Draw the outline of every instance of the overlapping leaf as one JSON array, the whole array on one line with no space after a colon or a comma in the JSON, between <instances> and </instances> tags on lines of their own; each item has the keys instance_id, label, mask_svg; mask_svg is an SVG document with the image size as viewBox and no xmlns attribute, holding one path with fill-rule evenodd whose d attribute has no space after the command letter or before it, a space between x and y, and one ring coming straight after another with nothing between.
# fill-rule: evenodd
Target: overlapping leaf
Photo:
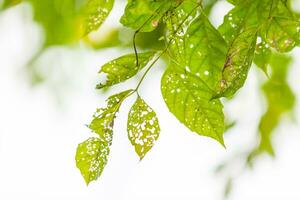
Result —
<instances>
[{"instance_id":1,"label":"overlapping leaf","mask_svg":"<svg viewBox=\"0 0 300 200\"><path fill-rule=\"evenodd\" d=\"M228 51L226 60L225 64L223 68L222 78L219 85L216 96L214 97L229 97L233 96L236 92L238 90L243 86L247 77L248 72L252 63L256 46L257 34L255 29L251 29L243 32L234 40L230 47Z\"/></svg>"},{"instance_id":2,"label":"overlapping leaf","mask_svg":"<svg viewBox=\"0 0 300 200\"><path fill-rule=\"evenodd\" d=\"M261 34L264 39L269 45L271 47L275 49L279 52L287 52L292 50L296 46L300 45L300 19L296 17L294 13L288 8L286 1L280 0L273 0L272 3L273 3L272 8L270 12L269 18L265 25L262 27Z\"/></svg>"},{"instance_id":3,"label":"overlapping leaf","mask_svg":"<svg viewBox=\"0 0 300 200\"><path fill-rule=\"evenodd\" d=\"M153 146L155 142L159 137L160 129L158 121L156 114L152 108L150 107L138 96L138 97L131 109L128 116L128 123L127 127L128 133L128 137L131 143L134 147L137 154L138 154L141 160Z\"/></svg>"},{"instance_id":4,"label":"overlapping leaf","mask_svg":"<svg viewBox=\"0 0 300 200\"><path fill-rule=\"evenodd\" d=\"M118 58L102 66L102 67L99 73L105 73L106 75L106 79L105 83L101 83L97 85L98 90L99 89L111 86L124 81L132 77L137 74L139 70L143 69L148 63L155 55L155 52L147 52L143 53L139 53L138 56L139 63L137 66L136 55L134 54L129 54Z\"/></svg>"},{"instance_id":5,"label":"overlapping leaf","mask_svg":"<svg viewBox=\"0 0 300 200\"><path fill-rule=\"evenodd\" d=\"M226 57L227 44L218 32L209 22L205 15L199 15L191 24L186 32L183 36L178 36L172 43L170 47L172 58L172 63L165 73L162 79L161 88L164 99L169 109L178 119L190 129L202 135L214 138L223 144L224 120L224 116L222 110L223 107L219 100L211 100L213 96L215 88L222 75L222 67L225 61Z\"/></svg>"},{"instance_id":6,"label":"overlapping leaf","mask_svg":"<svg viewBox=\"0 0 300 200\"><path fill-rule=\"evenodd\" d=\"M158 0L160 1L150 0L146 1L144 0L129 0L124 13L120 21L124 26L129 27L135 30L138 30L142 32L148 32L152 31L157 27L159 22L163 16L176 2L171 1L167 0Z\"/></svg>"}]
</instances>

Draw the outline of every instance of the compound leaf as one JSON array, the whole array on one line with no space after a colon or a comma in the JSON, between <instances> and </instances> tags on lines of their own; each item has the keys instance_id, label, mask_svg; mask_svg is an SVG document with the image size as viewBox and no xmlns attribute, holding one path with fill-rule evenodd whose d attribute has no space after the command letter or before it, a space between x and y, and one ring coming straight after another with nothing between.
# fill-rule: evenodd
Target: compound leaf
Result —
<instances>
[{"instance_id":1,"label":"compound leaf","mask_svg":"<svg viewBox=\"0 0 300 200\"><path fill-rule=\"evenodd\" d=\"M83 177L87 185L92 181L96 180L98 179L107 163L108 155L110 150L108 144L104 142L103 142L98 138L92 137L94 138L90 138L82 143L78 145L78 146L75 159L76 159L76 165L79 170L80 170Z\"/></svg>"},{"instance_id":2,"label":"compound leaf","mask_svg":"<svg viewBox=\"0 0 300 200\"><path fill-rule=\"evenodd\" d=\"M153 146L156 140L158 139L160 131L159 123L156 114L151 107L149 107L139 96L131 109L128 116L128 122L127 127L128 133L128 137L131 143L135 148L135 150L141 160Z\"/></svg>"},{"instance_id":3,"label":"compound leaf","mask_svg":"<svg viewBox=\"0 0 300 200\"><path fill-rule=\"evenodd\" d=\"M134 54L129 54L118 58L102 66L100 72L98 73L105 73L106 75L106 81L105 83L101 83L97 85L97 89L99 89L117 84L126 80L132 77L137 74L139 70L143 69L148 63L155 56L155 52L147 52L145 53L139 53L138 56L139 65L136 64L136 55Z\"/></svg>"}]
</instances>

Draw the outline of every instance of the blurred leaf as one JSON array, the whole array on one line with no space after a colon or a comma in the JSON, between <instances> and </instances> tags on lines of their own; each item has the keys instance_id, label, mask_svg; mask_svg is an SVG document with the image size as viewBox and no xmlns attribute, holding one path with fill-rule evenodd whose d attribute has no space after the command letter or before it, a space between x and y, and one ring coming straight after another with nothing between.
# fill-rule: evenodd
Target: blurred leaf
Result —
<instances>
[{"instance_id":1,"label":"blurred leaf","mask_svg":"<svg viewBox=\"0 0 300 200\"><path fill-rule=\"evenodd\" d=\"M106 81L105 83L101 83L97 85L97 89L99 89L117 84L126 80L134 76L142 69L146 66L151 59L155 56L155 52L147 52L145 53L141 53L137 54L139 59L139 65L137 65L136 56L135 54L129 54L118 58L102 66L100 72L98 73L105 73L106 75Z\"/></svg>"},{"instance_id":2,"label":"blurred leaf","mask_svg":"<svg viewBox=\"0 0 300 200\"><path fill-rule=\"evenodd\" d=\"M2 9L6 9L13 6L20 4L22 1L23 0L4 0L1 6L0 7L0 11Z\"/></svg>"},{"instance_id":3,"label":"blurred leaf","mask_svg":"<svg viewBox=\"0 0 300 200\"><path fill-rule=\"evenodd\" d=\"M295 104L295 97L291 89L288 84L286 79L287 73L288 68L291 61L291 58L285 55L273 54L270 65L272 70L272 74L270 78L263 86L263 90L267 100L268 106L266 113L262 116L259 127L261 139L259 148L261 151L265 151L274 156L274 152L271 141L275 128L279 125L281 117L285 113L290 112L293 108Z\"/></svg>"},{"instance_id":4,"label":"blurred leaf","mask_svg":"<svg viewBox=\"0 0 300 200\"><path fill-rule=\"evenodd\" d=\"M159 137L160 129L157 117L155 112L138 96L138 97L131 109L128 116L128 122L127 127L128 133L128 137L131 143L135 148L136 152L139 156L141 160L153 146L155 142Z\"/></svg>"},{"instance_id":5,"label":"blurred leaf","mask_svg":"<svg viewBox=\"0 0 300 200\"><path fill-rule=\"evenodd\" d=\"M83 27L84 35L89 33L98 29L105 20L111 11L113 7L114 3L114 0L85 0L88 2L83 5L81 12L80 13L80 14L83 19Z\"/></svg>"}]
</instances>

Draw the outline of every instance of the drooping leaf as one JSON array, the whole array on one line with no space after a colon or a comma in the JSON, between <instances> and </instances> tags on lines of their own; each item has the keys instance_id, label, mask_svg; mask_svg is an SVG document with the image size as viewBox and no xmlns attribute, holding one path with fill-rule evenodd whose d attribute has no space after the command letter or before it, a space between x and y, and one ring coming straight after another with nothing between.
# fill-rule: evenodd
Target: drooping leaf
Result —
<instances>
[{"instance_id":1,"label":"drooping leaf","mask_svg":"<svg viewBox=\"0 0 300 200\"><path fill-rule=\"evenodd\" d=\"M159 123L155 113L151 107L150 107L138 96L137 100L132 107L129 113L128 118L127 131L128 129L128 137L131 143L135 148L135 150L141 160L153 146L156 140L158 139L160 131Z\"/></svg>"},{"instance_id":2,"label":"drooping leaf","mask_svg":"<svg viewBox=\"0 0 300 200\"><path fill-rule=\"evenodd\" d=\"M105 83L101 83L97 85L97 89L99 89L117 84L126 80L132 77L137 74L139 70L143 69L148 63L155 56L155 52L147 52L143 53L139 53L138 56L139 64L137 67L136 60L136 55L134 54L129 54L118 58L102 66L100 72L98 73L105 73L106 75L106 79Z\"/></svg>"},{"instance_id":3,"label":"drooping leaf","mask_svg":"<svg viewBox=\"0 0 300 200\"><path fill-rule=\"evenodd\" d=\"M110 151L109 147L107 143L103 142L98 138L93 137L95 138L90 138L82 143L78 145L78 146L75 159L76 159L76 165L79 170L80 170L83 177L87 185L92 181L97 180L100 176L103 170L107 163L109 151Z\"/></svg>"},{"instance_id":4,"label":"drooping leaf","mask_svg":"<svg viewBox=\"0 0 300 200\"><path fill-rule=\"evenodd\" d=\"M114 120L123 100L132 92L132 90L128 90L112 96L108 98L107 103L107 107L98 109L94 115L93 119L89 126L90 129L94 132L100 136L101 141L110 144L112 143L113 130Z\"/></svg>"},{"instance_id":5,"label":"drooping leaf","mask_svg":"<svg viewBox=\"0 0 300 200\"><path fill-rule=\"evenodd\" d=\"M244 85L246 79L253 60L256 44L257 36L256 29L249 29L244 32L240 33L238 37L235 39L229 48L225 64L223 68L222 78L219 84L216 96L214 97L229 97L233 96L236 92L238 90Z\"/></svg>"},{"instance_id":6,"label":"drooping leaf","mask_svg":"<svg viewBox=\"0 0 300 200\"><path fill-rule=\"evenodd\" d=\"M222 110L223 107L219 100L211 100L218 83L222 77L222 67L225 61L226 57L227 44L218 32L209 22L206 16L202 14L193 21L187 29L186 33L178 35L171 41L170 52L172 56L172 62L162 78L161 88L164 99L170 111L184 124L190 129L199 134L213 138L223 144L223 133L225 128L224 121L224 116Z\"/></svg>"},{"instance_id":7,"label":"drooping leaf","mask_svg":"<svg viewBox=\"0 0 300 200\"><path fill-rule=\"evenodd\" d=\"M158 0L160 1L150 0L146 1L142 0L129 0L125 9L124 15L122 17L120 21L124 26L129 27L135 30L139 30L141 32L148 32L152 31L157 27L159 22L163 16L171 7L174 3L174 2L167 0Z\"/></svg>"},{"instance_id":8,"label":"drooping leaf","mask_svg":"<svg viewBox=\"0 0 300 200\"><path fill-rule=\"evenodd\" d=\"M87 3L83 6L80 14L83 19L83 25L82 23L83 33L86 34L98 29L105 20L111 11L113 7L114 3L114 0L87 0Z\"/></svg>"}]
</instances>

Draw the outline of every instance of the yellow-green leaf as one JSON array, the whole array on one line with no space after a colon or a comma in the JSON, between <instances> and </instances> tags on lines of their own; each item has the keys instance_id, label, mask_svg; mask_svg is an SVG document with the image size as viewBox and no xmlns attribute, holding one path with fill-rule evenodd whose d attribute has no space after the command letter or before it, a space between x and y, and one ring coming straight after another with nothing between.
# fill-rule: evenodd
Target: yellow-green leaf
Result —
<instances>
[{"instance_id":1,"label":"yellow-green leaf","mask_svg":"<svg viewBox=\"0 0 300 200\"><path fill-rule=\"evenodd\" d=\"M160 131L159 123L154 110L150 107L138 96L138 97L131 109L128 116L128 122L127 127L128 133L128 137L131 143L134 147L137 154L142 159L153 146L156 140L158 139Z\"/></svg>"}]
</instances>

